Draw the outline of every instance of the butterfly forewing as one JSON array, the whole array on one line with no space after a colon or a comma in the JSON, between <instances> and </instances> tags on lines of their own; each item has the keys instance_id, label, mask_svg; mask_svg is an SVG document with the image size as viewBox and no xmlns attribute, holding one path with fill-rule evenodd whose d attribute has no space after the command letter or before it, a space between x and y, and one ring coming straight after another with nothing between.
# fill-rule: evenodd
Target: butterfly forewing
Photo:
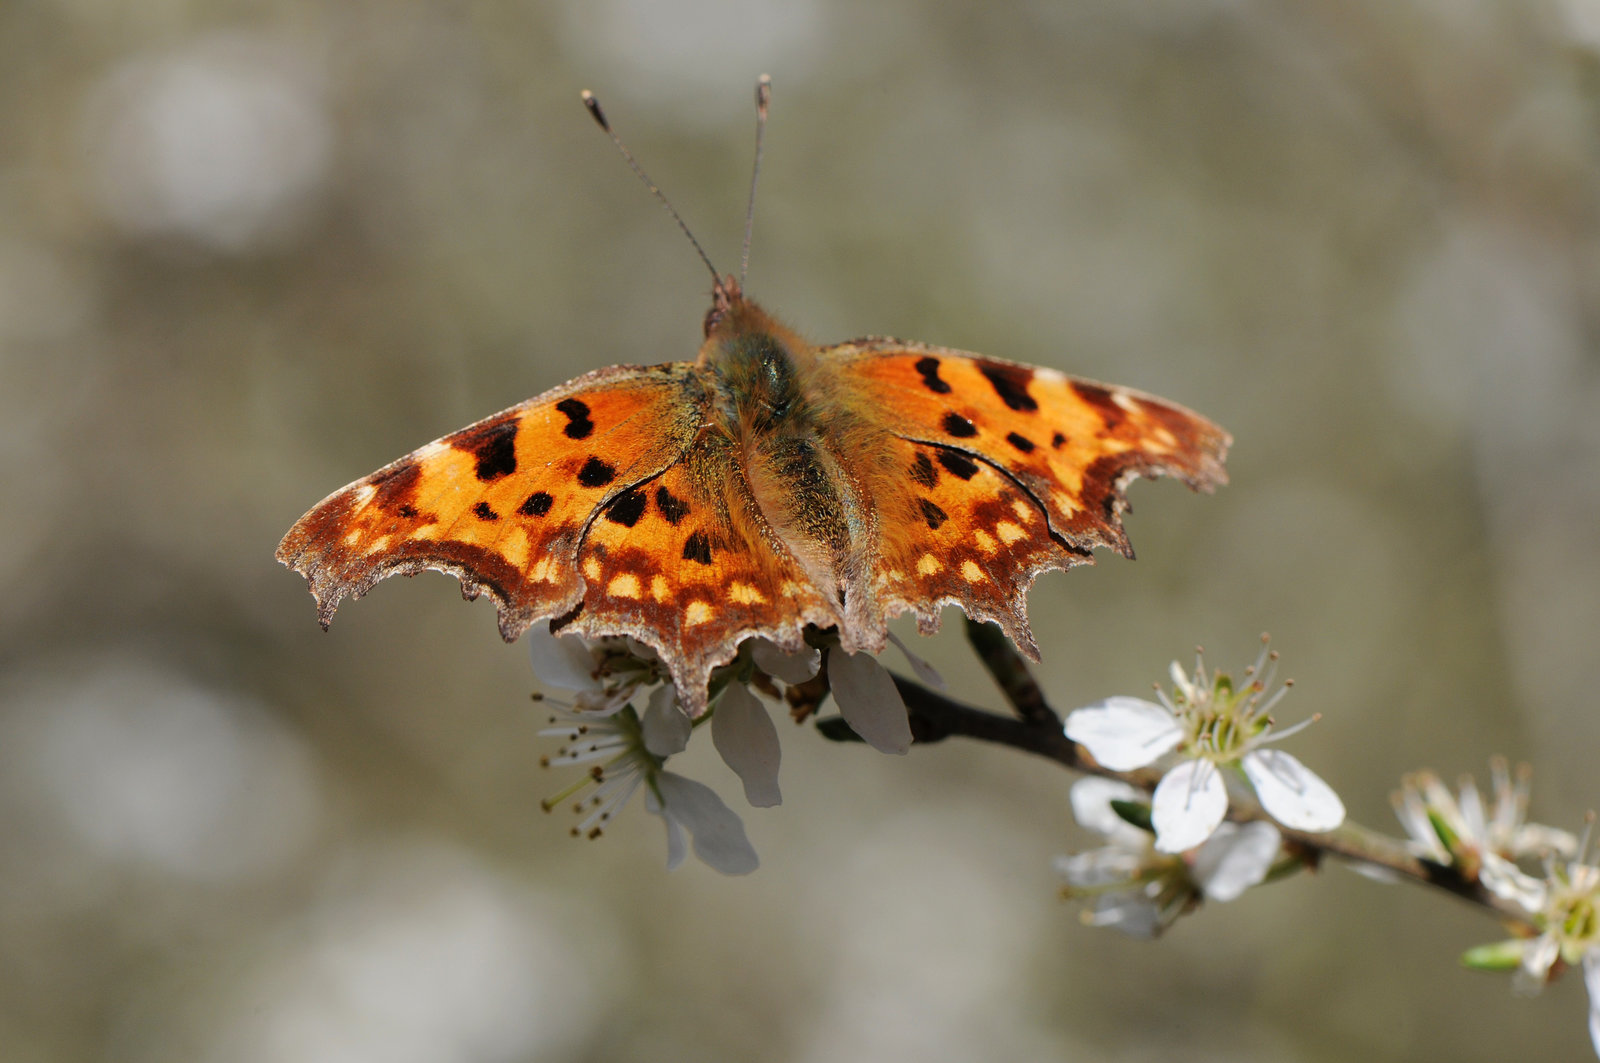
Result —
<instances>
[{"instance_id":1,"label":"butterfly forewing","mask_svg":"<svg viewBox=\"0 0 1600 1063\"><path fill-rule=\"evenodd\" d=\"M307 578L325 627L344 596L360 597L383 577L433 569L458 575L469 598L486 589L499 604L501 633L512 639L536 619L568 613L583 592L575 561L585 530L598 510L635 483L651 478L680 458L699 430L704 389L692 364L680 363L649 368L615 367L594 372L434 442L337 491L301 518L281 541L276 557Z\"/></svg>"},{"instance_id":2,"label":"butterfly forewing","mask_svg":"<svg viewBox=\"0 0 1600 1063\"><path fill-rule=\"evenodd\" d=\"M1133 390L1082 380L1054 371L958 351L895 340L868 339L824 349L823 353L847 388L880 411L882 423L903 438L959 450L1003 471L1046 507L1051 531L1068 546L1086 551L1103 545L1128 555L1130 550L1118 516L1125 505L1122 487L1135 476L1175 476L1197 489L1208 491L1227 480L1222 464L1232 438L1216 425L1186 408Z\"/></svg>"}]
</instances>

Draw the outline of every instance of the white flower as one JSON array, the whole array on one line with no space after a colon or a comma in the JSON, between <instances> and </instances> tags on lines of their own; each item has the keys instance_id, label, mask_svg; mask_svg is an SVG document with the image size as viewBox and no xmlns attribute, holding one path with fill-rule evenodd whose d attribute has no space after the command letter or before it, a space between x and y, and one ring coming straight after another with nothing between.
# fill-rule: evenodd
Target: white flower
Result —
<instances>
[{"instance_id":1,"label":"white flower","mask_svg":"<svg viewBox=\"0 0 1600 1063\"><path fill-rule=\"evenodd\" d=\"M667 758L685 749L694 726L677 702L675 691L646 650L614 638L588 644L574 637L558 638L538 626L529 635L536 672L547 682L574 692L573 700L543 699L552 708L551 725L540 734L564 740L555 754L541 759L544 766L588 765L586 775L541 805L548 811L574 797L573 810L580 818L571 833L596 838L641 786L647 789L646 809L663 817L667 830L669 869L680 864L686 851L684 831L693 836L693 850L704 863L728 875L755 871L758 861L740 820L710 788L664 769ZM713 727L715 745L744 781L753 804L776 804L777 735L759 702L742 686L730 681L717 700L735 722ZM632 703L648 689L642 713Z\"/></svg>"},{"instance_id":2,"label":"white flower","mask_svg":"<svg viewBox=\"0 0 1600 1063\"><path fill-rule=\"evenodd\" d=\"M1174 661L1170 670L1175 690L1171 696L1158 688L1160 704L1120 695L1070 713L1065 725L1066 736L1086 747L1099 764L1116 772L1147 767L1174 751L1182 759L1165 774L1153 795L1153 817L1158 851L1178 854L1203 843L1224 822L1229 804L1226 771L1249 782L1264 810L1287 828L1318 832L1331 830L1344 821L1344 806L1329 786L1291 755L1266 746L1299 730L1304 724L1273 734L1270 712L1288 689L1287 683L1269 694L1277 658L1264 641L1260 657L1245 673L1246 683L1237 690L1227 673L1207 674L1199 655L1192 678Z\"/></svg>"},{"instance_id":3,"label":"white flower","mask_svg":"<svg viewBox=\"0 0 1600 1063\"><path fill-rule=\"evenodd\" d=\"M1563 967L1582 967L1589 998L1589 1029L1594 1050L1600 1056L1600 868L1594 861L1588 832L1573 858L1565 860L1547 854L1543 880L1513 870L1512 874L1521 880L1502 893L1485 877L1485 886L1524 905L1540 934L1531 939L1516 940L1471 950L1465 959L1470 966L1491 967L1511 956L1519 960L1513 987L1522 994L1536 994Z\"/></svg>"},{"instance_id":4,"label":"white flower","mask_svg":"<svg viewBox=\"0 0 1600 1063\"><path fill-rule=\"evenodd\" d=\"M1069 880L1063 894L1091 900L1082 918L1089 925L1109 927L1138 938L1154 937L1202 900L1231 901L1265 878L1279 849L1279 834L1269 823L1223 824L1188 858L1157 852L1149 833L1123 818L1112 802L1119 802L1128 809L1144 807L1145 794L1120 781L1091 777L1077 781L1071 789L1071 804L1079 823L1107 837L1111 844L1100 849L1059 858L1056 867Z\"/></svg>"},{"instance_id":5,"label":"white flower","mask_svg":"<svg viewBox=\"0 0 1600 1063\"><path fill-rule=\"evenodd\" d=\"M1577 852L1577 837L1564 830L1527 822L1531 769L1521 764L1514 779L1505 758L1491 759L1492 802L1488 809L1473 778L1464 775L1454 796L1435 774L1424 771L1407 776L1392 798L1396 813L1411 839L1410 848L1421 857L1458 869L1468 878L1480 878L1495 892L1514 899L1519 880L1507 874L1519 860L1549 856L1572 857Z\"/></svg>"}]
</instances>

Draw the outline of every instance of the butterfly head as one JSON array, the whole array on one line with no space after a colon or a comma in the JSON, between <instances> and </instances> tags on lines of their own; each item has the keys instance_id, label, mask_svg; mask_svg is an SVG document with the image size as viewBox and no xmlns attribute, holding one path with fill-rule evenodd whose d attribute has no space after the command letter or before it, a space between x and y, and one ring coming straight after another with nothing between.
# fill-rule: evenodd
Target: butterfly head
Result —
<instances>
[{"instance_id":1,"label":"butterfly head","mask_svg":"<svg viewBox=\"0 0 1600 1063\"><path fill-rule=\"evenodd\" d=\"M698 364L714 371L730 422L760 429L775 427L777 422L788 420L803 407L801 383L812 347L745 296L731 277L725 279L714 296L713 305L706 319L706 338L699 352Z\"/></svg>"},{"instance_id":2,"label":"butterfly head","mask_svg":"<svg viewBox=\"0 0 1600 1063\"><path fill-rule=\"evenodd\" d=\"M720 279L714 279L713 302L706 314L703 323L703 332L708 341L719 328L735 306L744 303L742 289L737 279L730 274Z\"/></svg>"}]
</instances>

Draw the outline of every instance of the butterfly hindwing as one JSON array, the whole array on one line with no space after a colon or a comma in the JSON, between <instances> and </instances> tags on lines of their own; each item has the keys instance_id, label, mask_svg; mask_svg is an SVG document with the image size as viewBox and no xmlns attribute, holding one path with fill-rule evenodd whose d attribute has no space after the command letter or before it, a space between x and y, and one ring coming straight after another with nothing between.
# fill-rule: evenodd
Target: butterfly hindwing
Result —
<instances>
[{"instance_id":1,"label":"butterfly hindwing","mask_svg":"<svg viewBox=\"0 0 1600 1063\"><path fill-rule=\"evenodd\" d=\"M805 625L831 626L839 617L783 545L765 531L732 444L723 436L706 432L677 462L657 477L611 500L590 526L577 561L587 589L571 630L590 636L629 634L656 648L668 664L686 709L694 716L703 710L710 670L732 658L743 639L761 635L792 651L800 649Z\"/></svg>"},{"instance_id":2,"label":"butterfly hindwing","mask_svg":"<svg viewBox=\"0 0 1600 1063\"><path fill-rule=\"evenodd\" d=\"M887 445L895 451L900 476L879 485L874 494L885 525L875 589L889 615L907 609L915 613L924 633L937 628L939 608L956 603L973 619L996 621L1011 639L1032 656L1037 652L1026 620L1025 592L1037 573L1086 561L1086 553L1070 549L1051 536L1045 512L1038 501L1000 469L962 450L892 437Z\"/></svg>"}]
</instances>

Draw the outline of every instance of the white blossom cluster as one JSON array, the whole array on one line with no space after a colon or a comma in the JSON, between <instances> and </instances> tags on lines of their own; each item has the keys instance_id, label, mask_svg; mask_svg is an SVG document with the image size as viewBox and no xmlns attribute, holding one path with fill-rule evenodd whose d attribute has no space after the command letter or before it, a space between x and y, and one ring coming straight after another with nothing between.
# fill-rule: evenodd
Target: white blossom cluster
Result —
<instances>
[{"instance_id":1,"label":"white blossom cluster","mask_svg":"<svg viewBox=\"0 0 1600 1063\"><path fill-rule=\"evenodd\" d=\"M1524 767L1513 777L1504 759L1491 761L1492 798L1487 803L1472 779L1464 778L1453 795L1433 773L1423 772L1407 777L1394 799L1397 814L1410 837L1410 847L1420 857L1458 870L1467 881L1475 880L1491 893L1521 909L1537 933L1469 950L1462 959L1468 966L1488 970L1514 970L1513 988L1525 995L1537 994L1552 978L1568 968L1582 968L1590 1000L1588 1023L1594 1050L1600 1056L1600 867L1593 848L1593 818L1582 841L1567 831L1527 821L1530 772ZM1537 866L1540 874L1530 874L1524 867Z\"/></svg>"},{"instance_id":2,"label":"white blossom cluster","mask_svg":"<svg viewBox=\"0 0 1600 1063\"><path fill-rule=\"evenodd\" d=\"M1118 695L1069 713L1063 731L1107 771L1161 770L1152 794L1121 780L1090 776L1075 783L1069 795L1076 819L1108 840L1102 848L1058 858L1066 896L1085 901L1084 922L1144 938L1155 937L1205 900L1230 902L1252 887L1306 863L1305 854L1284 848L1281 827L1305 836L1335 830L1346 818L1343 803L1325 781L1275 744L1315 720L1278 730L1271 714L1290 686L1274 684L1277 657L1263 641L1262 652L1237 683L1226 673L1208 670L1198 655L1192 672L1170 665L1171 692L1156 687L1156 701ZM666 768L703 723L753 808L779 805L779 736L763 697L808 682L825 668L831 694L854 734L884 753L907 753L913 740L906 708L888 671L871 656L812 649L794 655L755 639L713 679L708 713L691 721L654 652L634 640L559 638L540 627L529 635L535 674L568 697L541 699L553 709L547 735L563 742L544 764L584 766L584 775L544 803L547 809L572 801L575 835L595 837L642 788L646 807L666 824L669 869L680 865L690 849L707 865L726 874L747 874L759 865L741 820L710 787ZM1532 994L1568 968L1581 968L1590 996L1589 1029L1600 1054L1600 862L1592 846L1593 816L1584 838L1528 820L1529 774L1495 759L1489 799L1467 778L1453 792L1431 772L1405 778L1393 801L1415 857L1450 869L1520 912L1525 932L1518 938L1469 950L1463 959L1470 967L1515 971L1514 988ZM923 683L941 686L937 673L896 641Z\"/></svg>"},{"instance_id":3,"label":"white blossom cluster","mask_svg":"<svg viewBox=\"0 0 1600 1063\"><path fill-rule=\"evenodd\" d=\"M1277 656L1264 641L1261 653L1238 687L1226 672L1208 673L1198 654L1192 677L1176 662L1171 664L1172 695L1157 687L1158 703L1119 695L1070 713L1064 727L1067 737L1084 746L1100 765L1112 771L1132 771L1165 762L1168 766L1153 794L1151 814L1156 850L1170 854L1185 853L1204 843L1222 824L1230 807L1229 782L1252 789L1262 808L1282 825L1300 831L1327 832L1342 824L1346 811L1333 789L1290 754L1268 747L1312 722L1275 732L1271 712L1290 687L1273 685Z\"/></svg>"},{"instance_id":4,"label":"white blossom cluster","mask_svg":"<svg viewBox=\"0 0 1600 1063\"><path fill-rule=\"evenodd\" d=\"M757 691L807 682L823 667L823 654L815 649L788 655L764 640L753 640L742 672L736 667L714 687L708 714L692 721L684 712L669 678L652 649L631 639L559 637L540 624L527 634L535 674L545 685L565 691L569 697L541 699L553 712L543 735L563 740L559 750L543 760L546 766L585 765L587 774L543 803L547 811L570 800L579 819L572 833L596 838L633 795L643 788L647 810L662 817L666 827L669 869L677 867L687 854L686 833L699 860L727 875L755 871L759 861L739 818L709 786L665 769L667 760L685 749L695 729L709 720L713 746L741 781L749 805L768 808L782 803L778 777L781 754L776 728ZM827 677L840 713L858 736L882 752L904 754L913 742L906 709L889 673L872 656L831 649L826 654ZM920 675L933 670L900 646ZM754 683L757 673L773 682Z\"/></svg>"},{"instance_id":5,"label":"white blossom cluster","mask_svg":"<svg viewBox=\"0 0 1600 1063\"><path fill-rule=\"evenodd\" d=\"M1281 846L1279 832L1268 823L1223 823L1191 854L1173 855L1157 851L1148 823L1148 796L1127 782L1089 776L1074 783L1069 796L1078 823L1107 837L1109 846L1058 858L1056 868L1068 880L1063 895L1088 902L1082 918L1087 925L1108 927L1139 938L1153 938L1204 899L1229 902L1265 879Z\"/></svg>"},{"instance_id":6,"label":"white blossom cluster","mask_svg":"<svg viewBox=\"0 0 1600 1063\"><path fill-rule=\"evenodd\" d=\"M1302 831L1327 832L1343 823L1344 807L1329 786L1291 755L1265 746L1300 729L1273 732L1272 710L1289 687L1273 687L1276 657L1263 640L1263 650L1238 687L1225 672L1208 673L1199 655L1192 676L1173 661L1171 696L1157 687L1159 703L1120 695L1069 713L1065 735L1084 746L1100 765L1112 771L1131 771L1162 763L1166 768L1152 796L1117 780L1081 779L1072 790L1073 811L1079 823L1109 838L1109 847L1061 858L1056 865L1067 880L1066 895L1089 901L1084 921L1141 937L1153 937L1202 900L1231 901L1267 877L1280 850L1280 831L1267 822L1228 823L1229 785L1252 789L1263 809L1281 824Z\"/></svg>"}]
</instances>

